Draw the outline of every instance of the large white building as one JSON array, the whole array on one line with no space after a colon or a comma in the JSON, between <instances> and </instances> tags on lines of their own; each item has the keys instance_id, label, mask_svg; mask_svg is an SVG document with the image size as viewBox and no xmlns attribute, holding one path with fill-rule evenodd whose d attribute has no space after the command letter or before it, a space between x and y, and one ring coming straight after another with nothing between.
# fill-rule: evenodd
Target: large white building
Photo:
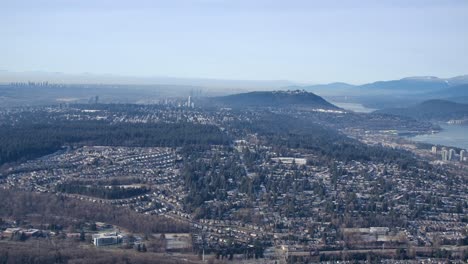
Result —
<instances>
[{"instance_id":1,"label":"large white building","mask_svg":"<svg viewBox=\"0 0 468 264\"><path fill-rule=\"evenodd\" d=\"M98 234L93 235L93 244L98 247L100 246L104 246L118 244L122 242L122 240L123 236L120 234L116 232L112 233L108 233Z\"/></svg>"},{"instance_id":2,"label":"large white building","mask_svg":"<svg viewBox=\"0 0 468 264\"><path fill-rule=\"evenodd\" d=\"M307 159L303 158L285 157L280 157L276 158L273 158L271 159L275 162L280 162L284 164L293 164L293 163L297 165L306 165L307 161Z\"/></svg>"}]
</instances>

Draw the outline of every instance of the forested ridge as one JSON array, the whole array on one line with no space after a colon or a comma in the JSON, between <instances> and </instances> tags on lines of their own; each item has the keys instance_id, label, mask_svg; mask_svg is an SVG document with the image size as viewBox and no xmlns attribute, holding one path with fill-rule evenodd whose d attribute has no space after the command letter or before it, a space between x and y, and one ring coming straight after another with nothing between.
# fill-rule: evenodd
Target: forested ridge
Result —
<instances>
[{"instance_id":1,"label":"forested ridge","mask_svg":"<svg viewBox=\"0 0 468 264\"><path fill-rule=\"evenodd\" d=\"M103 121L58 121L51 123L43 124L23 123L13 126L4 125L0 126L0 165L8 162L19 161L46 155L58 150L64 145L70 144L114 146L147 147L176 147L190 145L229 144L228 137L219 130L216 126L196 124L184 122L176 123L153 123L145 124L121 123L113 124Z\"/></svg>"}]
</instances>

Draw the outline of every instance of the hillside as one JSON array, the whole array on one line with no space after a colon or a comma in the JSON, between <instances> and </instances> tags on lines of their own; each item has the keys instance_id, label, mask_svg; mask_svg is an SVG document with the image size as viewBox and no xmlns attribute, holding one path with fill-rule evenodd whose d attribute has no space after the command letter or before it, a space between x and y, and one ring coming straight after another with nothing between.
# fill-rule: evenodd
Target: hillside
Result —
<instances>
[{"instance_id":1,"label":"hillside","mask_svg":"<svg viewBox=\"0 0 468 264\"><path fill-rule=\"evenodd\" d=\"M435 99L436 100L429 100L417 105L405 108L392 108L384 109L376 111L378 113L383 113L411 117L417 119L427 120L446 121L453 119L468 119L468 104L455 103L451 101Z\"/></svg>"},{"instance_id":2,"label":"hillside","mask_svg":"<svg viewBox=\"0 0 468 264\"><path fill-rule=\"evenodd\" d=\"M468 96L462 96L458 97L450 97L446 99L454 102L465 104L468 104Z\"/></svg>"},{"instance_id":3,"label":"hillside","mask_svg":"<svg viewBox=\"0 0 468 264\"><path fill-rule=\"evenodd\" d=\"M459 85L440 90L431 93L427 95L434 98L448 98L455 97L453 98L464 97L468 97L468 84L462 84L464 85Z\"/></svg>"},{"instance_id":4,"label":"hillside","mask_svg":"<svg viewBox=\"0 0 468 264\"><path fill-rule=\"evenodd\" d=\"M218 105L236 108L247 107L306 107L326 109L339 109L338 107L328 102L324 99L316 94L304 91L296 90L294 91L258 91L211 98L211 102Z\"/></svg>"}]
</instances>

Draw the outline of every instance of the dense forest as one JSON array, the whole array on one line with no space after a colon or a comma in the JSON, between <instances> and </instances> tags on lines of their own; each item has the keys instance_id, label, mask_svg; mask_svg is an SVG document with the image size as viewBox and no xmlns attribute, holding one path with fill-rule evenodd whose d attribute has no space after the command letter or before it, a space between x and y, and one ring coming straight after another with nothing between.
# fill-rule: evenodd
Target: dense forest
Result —
<instances>
[{"instance_id":1,"label":"dense forest","mask_svg":"<svg viewBox=\"0 0 468 264\"><path fill-rule=\"evenodd\" d=\"M137 124L125 123L112 124L102 121L57 121L57 122L42 124L22 123L15 126L0 125L0 165L9 162L18 161L33 158L52 153L60 149L64 145L70 144L116 146L120 146L149 147L154 146L175 147L191 145L226 144L230 143L227 137L216 126L187 123L157 123L145 124L141 123Z\"/></svg>"}]
</instances>

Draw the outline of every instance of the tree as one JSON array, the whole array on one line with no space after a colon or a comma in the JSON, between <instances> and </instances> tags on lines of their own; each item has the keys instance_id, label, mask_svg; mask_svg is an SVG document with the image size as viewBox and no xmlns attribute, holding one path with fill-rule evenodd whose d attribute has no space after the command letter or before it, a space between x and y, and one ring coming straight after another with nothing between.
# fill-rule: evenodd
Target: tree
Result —
<instances>
[{"instance_id":1,"label":"tree","mask_svg":"<svg viewBox=\"0 0 468 264\"><path fill-rule=\"evenodd\" d=\"M84 230L81 230L80 233L80 241L85 241L85 234Z\"/></svg>"}]
</instances>

